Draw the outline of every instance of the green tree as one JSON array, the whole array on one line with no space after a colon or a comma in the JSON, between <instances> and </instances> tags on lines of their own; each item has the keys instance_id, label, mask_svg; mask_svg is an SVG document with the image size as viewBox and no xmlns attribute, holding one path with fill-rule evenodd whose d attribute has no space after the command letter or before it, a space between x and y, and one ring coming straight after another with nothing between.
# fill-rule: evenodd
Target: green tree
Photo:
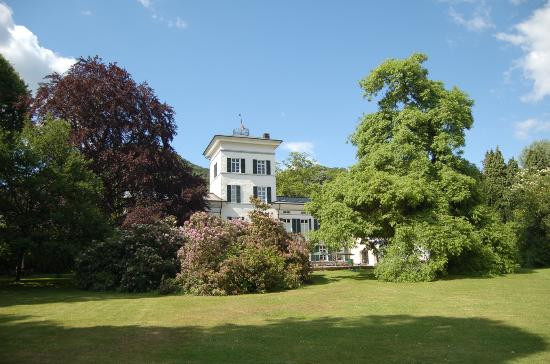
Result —
<instances>
[{"instance_id":1,"label":"green tree","mask_svg":"<svg viewBox=\"0 0 550 364\"><path fill-rule=\"evenodd\" d=\"M20 133L15 133L8 142L7 131L0 131L0 240L15 260L16 270L16 280L20 278L24 257L38 246L45 244L55 244L66 252L68 246L75 256L79 247L95 238L100 238L108 230L104 218L98 206L101 196L101 180L88 169L88 163L77 150L68 143L70 132L68 123L58 120L46 120L38 125L26 125Z\"/></svg>"},{"instance_id":2,"label":"green tree","mask_svg":"<svg viewBox=\"0 0 550 364\"><path fill-rule=\"evenodd\" d=\"M483 163L482 187L488 204L497 210L503 222L511 221L512 217L512 212L514 205L514 196L511 189L515 182L519 168L517 163L514 159L510 159L506 164L502 154L498 147L495 150L491 150L486 153Z\"/></svg>"},{"instance_id":3,"label":"green tree","mask_svg":"<svg viewBox=\"0 0 550 364\"><path fill-rule=\"evenodd\" d=\"M393 59L385 61L359 83L369 101L380 94L377 112L365 115L350 140L357 148L358 161L348 172L338 175L335 180L324 185L319 193L315 193L307 209L322 222L320 229L312 234L313 239L320 240L334 247L354 244L357 237L365 240L370 237L382 238L388 245L382 249L382 257L376 269L377 276L382 279L397 281L431 280L446 272L449 266L454 266L466 255L483 256L475 270L498 272L513 270L514 252L498 255L501 246L508 250L507 229L496 221L484 218L479 188L480 174L476 167L461 157L466 132L473 124L471 109L473 102L468 96L457 88L446 90L442 82L428 79L428 72L422 65L428 58L422 54L414 54L405 60ZM483 228L494 227L494 234L482 234Z\"/></svg>"},{"instance_id":4,"label":"green tree","mask_svg":"<svg viewBox=\"0 0 550 364\"><path fill-rule=\"evenodd\" d=\"M541 170L548 168L550 168L550 140L542 140L540 141L536 141L522 151L520 158L521 165L526 169Z\"/></svg>"},{"instance_id":5,"label":"green tree","mask_svg":"<svg viewBox=\"0 0 550 364\"><path fill-rule=\"evenodd\" d=\"M11 131L17 131L22 129L25 118L28 111L28 104L30 94L26 85L8 61L0 54L0 129Z\"/></svg>"},{"instance_id":6,"label":"green tree","mask_svg":"<svg viewBox=\"0 0 550 364\"><path fill-rule=\"evenodd\" d=\"M345 170L344 168L332 168L320 165L308 153L291 152L288 158L282 162L283 168L278 168L276 173L277 189L278 195L294 197L311 197L312 193L317 190L325 183L334 179L336 175Z\"/></svg>"},{"instance_id":7,"label":"green tree","mask_svg":"<svg viewBox=\"0 0 550 364\"><path fill-rule=\"evenodd\" d=\"M518 174L518 181L514 186L512 191L516 197L515 219L519 232L520 251L523 265L529 267L550 266L550 168L540 170L524 169Z\"/></svg>"}]
</instances>

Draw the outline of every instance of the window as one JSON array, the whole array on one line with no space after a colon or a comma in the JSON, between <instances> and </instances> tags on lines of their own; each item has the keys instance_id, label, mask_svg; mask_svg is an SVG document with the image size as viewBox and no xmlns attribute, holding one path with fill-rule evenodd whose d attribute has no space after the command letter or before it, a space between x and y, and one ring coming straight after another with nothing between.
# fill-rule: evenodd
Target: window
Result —
<instances>
[{"instance_id":1,"label":"window","mask_svg":"<svg viewBox=\"0 0 550 364\"><path fill-rule=\"evenodd\" d=\"M265 160L258 160L257 163L257 174L263 175L266 174L266 165Z\"/></svg>"},{"instance_id":2,"label":"window","mask_svg":"<svg viewBox=\"0 0 550 364\"><path fill-rule=\"evenodd\" d=\"M236 158L231 158L230 167L230 172L235 173L240 173L241 169L240 163L240 159Z\"/></svg>"},{"instance_id":3,"label":"window","mask_svg":"<svg viewBox=\"0 0 550 364\"><path fill-rule=\"evenodd\" d=\"M266 175L271 175L271 162L268 160L259 160L253 159L253 174Z\"/></svg>"},{"instance_id":4,"label":"window","mask_svg":"<svg viewBox=\"0 0 550 364\"><path fill-rule=\"evenodd\" d=\"M228 202L239 203L241 202L241 186L237 185L227 185L227 200Z\"/></svg>"},{"instance_id":5,"label":"window","mask_svg":"<svg viewBox=\"0 0 550 364\"><path fill-rule=\"evenodd\" d=\"M217 171L217 163L215 163L214 166L213 170L214 176L215 178L218 174Z\"/></svg>"},{"instance_id":6,"label":"window","mask_svg":"<svg viewBox=\"0 0 550 364\"><path fill-rule=\"evenodd\" d=\"M267 202L267 187L257 187L257 198L264 202Z\"/></svg>"},{"instance_id":7,"label":"window","mask_svg":"<svg viewBox=\"0 0 550 364\"><path fill-rule=\"evenodd\" d=\"M254 197L259 199L264 202L269 204L272 202L271 197L271 187L264 187L254 186L253 189L253 195Z\"/></svg>"},{"instance_id":8,"label":"window","mask_svg":"<svg viewBox=\"0 0 550 364\"><path fill-rule=\"evenodd\" d=\"M283 209L282 214L290 214L290 211L288 210L284 210Z\"/></svg>"}]
</instances>

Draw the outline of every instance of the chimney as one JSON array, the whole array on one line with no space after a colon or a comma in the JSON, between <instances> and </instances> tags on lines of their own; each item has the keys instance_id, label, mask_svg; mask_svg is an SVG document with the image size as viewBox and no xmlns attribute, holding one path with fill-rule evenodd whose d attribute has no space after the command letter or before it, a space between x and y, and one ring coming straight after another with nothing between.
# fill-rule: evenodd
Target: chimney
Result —
<instances>
[{"instance_id":1,"label":"chimney","mask_svg":"<svg viewBox=\"0 0 550 364\"><path fill-rule=\"evenodd\" d=\"M263 139L270 139L270 134L268 133L263 133Z\"/></svg>"}]
</instances>

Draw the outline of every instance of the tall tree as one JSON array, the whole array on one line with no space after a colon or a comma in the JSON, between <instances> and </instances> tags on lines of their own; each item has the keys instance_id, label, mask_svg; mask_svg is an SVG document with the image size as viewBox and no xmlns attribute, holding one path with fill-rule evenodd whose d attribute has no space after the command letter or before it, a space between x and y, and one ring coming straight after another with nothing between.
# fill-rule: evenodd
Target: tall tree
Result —
<instances>
[{"instance_id":1,"label":"tall tree","mask_svg":"<svg viewBox=\"0 0 550 364\"><path fill-rule=\"evenodd\" d=\"M515 220L517 224L520 237L520 250L523 265L529 267L550 266L550 169L543 169L539 170L529 169L523 169L518 175L518 180L512 190L516 197Z\"/></svg>"},{"instance_id":2,"label":"tall tree","mask_svg":"<svg viewBox=\"0 0 550 364\"><path fill-rule=\"evenodd\" d=\"M27 116L30 94L26 85L8 61L0 54L0 129L11 131L20 131L23 127L24 121Z\"/></svg>"},{"instance_id":3,"label":"tall tree","mask_svg":"<svg viewBox=\"0 0 550 364\"><path fill-rule=\"evenodd\" d=\"M283 168L278 168L276 173L277 189L277 193L282 196L299 197L311 197L312 193L320 188L321 185L334 179L338 173L346 170L343 168L331 168L321 165L306 153L291 152L288 158L282 162Z\"/></svg>"},{"instance_id":4,"label":"tall tree","mask_svg":"<svg viewBox=\"0 0 550 364\"><path fill-rule=\"evenodd\" d=\"M392 59L385 61L360 82L365 97L370 100L382 93L378 101L378 111L364 116L351 139L357 150L358 162L346 173L341 174L332 182L325 184L309 205L308 210L321 221L321 228L313 234L313 238L335 246L354 244L356 238L367 239L371 237L383 238L388 244L383 250L383 256L375 271L379 278L389 280L430 280L447 271L449 267L459 266L465 255L476 257L475 270L508 271L514 266L514 244L501 237L510 235L481 208L479 186L480 174L477 168L461 157L466 132L473 124L471 109L473 102L466 94L456 88L446 90L442 82L428 79L428 71L421 65L428 58L422 54L414 54L406 59ZM486 226L495 227L490 234L479 233ZM499 255L499 248L509 243L513 244L503 249L507 253Z\"/></svg>"},{"instance_id":5,"label":"tall tree","mask_svg":"<svg viewBox=\"0 0 550 364\"><path fill-rule=\"evenodd\" d=\"M101 238L107 230L106 221L99 207L101 192L101 180L88 169L88 163L77 149L68 143L70 128L67 122L56 120L45 120L41 125L28 125L19 133L12 134L7 142L7 131L0 131L0 240L9 250L15 259L16 267L16 279L20 278L24 258L33 248L46 243L53 243L67 251L67 246L75 255L79 248L94 239Z\"/></svg>"},{"instance_id":6,"label":"tall tree","mask_svg":"<svg viewBox=\"0 0 550 364\"><path fill-rule=\"evenodd\" d=\"M491 150L486 153L483 163L482 188L488 204L497 210L503 222L512 220L512 212L514 205L513 199L514 195L511 190L515 182L519 168L515 159L510 159L506 164L502 154L498 147L494 151Z\"/></svg>"},{"instance_id":7,"label":"tall tree","mask_svg":"<svg viewBox=\"0 0 550 364\"><path fill-rule=\"evenodd\" d=\"M538 170L542 170L550 167L550 140L543 140L539 141L534 142L523 150L520 157L520 161L523 167L527 169Z\"/></svg>"},{"instance_id":8,"label":"tall tree","mask_svg":"<svg viewBox=\"0 0 550 364\"><path fill-rule=\"evenodd\" d=\"M104 198L105 209L120 221L124 221L124 214L130 212L137 206L160 205L170 214L175 214L181 224L192 212L204 208L205 183L203 179L194 175L189 166L184 163L170 145L176 130L173 109L165 103L159 101L154 92L146 83L137 84L128 72L114 63L104 64L99 57L81 59L64 75L54 73L48 77L48 81L39 87L33 106L34 115L40 118L50 115L68 120L72 127L71 141L88 158L92 160L91 167L102 179L105 187Z\"/></svg>"}]
</instances>

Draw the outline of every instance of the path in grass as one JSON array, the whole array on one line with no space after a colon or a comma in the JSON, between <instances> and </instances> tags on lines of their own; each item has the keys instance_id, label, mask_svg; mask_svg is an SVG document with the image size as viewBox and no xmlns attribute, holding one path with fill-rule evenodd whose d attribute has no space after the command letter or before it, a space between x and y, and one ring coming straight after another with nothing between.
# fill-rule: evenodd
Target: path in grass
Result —
<instances>
[{"instance_id":1,"label":"path in grass","mask_svg":"<svg viewBox=\"0 0 550 364\"><path fill-rule=\"evenodd\" d=\"M428 283L396 284L374 281L369 272L336 271L316 274L315 283L297 290L269 294L232 297L199 297L175 295L169 296L103 293L81 291L71 288L68 280L50 281L27 281L25 287L8 286L5 281L0 288L0 362L133 362L246 363L462 362L467 363L550 362L550 268L490 279L463 278ZM44 283L55 286L43 288Z\"/></svg>"}]
</instances>

